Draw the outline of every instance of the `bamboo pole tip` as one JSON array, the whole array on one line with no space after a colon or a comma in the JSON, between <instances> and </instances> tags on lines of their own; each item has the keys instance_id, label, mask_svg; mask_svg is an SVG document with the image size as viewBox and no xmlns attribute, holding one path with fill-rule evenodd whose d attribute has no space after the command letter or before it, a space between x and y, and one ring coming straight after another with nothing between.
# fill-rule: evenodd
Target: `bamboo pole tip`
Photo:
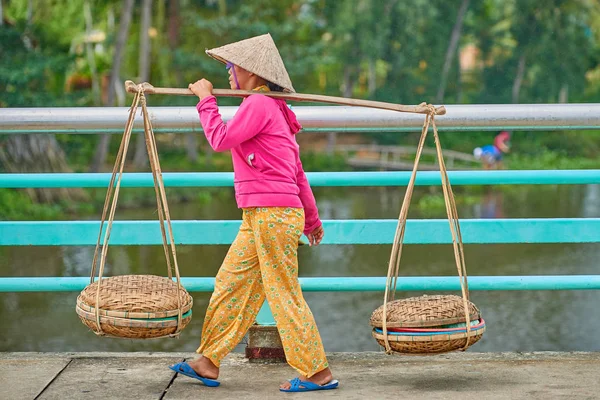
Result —
<instances>
[{"instance_id":1,"label":"bamboo pole tip","mask_svg":"<svg viewBox=\"0 0 600 400\"><path fill-rule=\"evenodd\" d=\"M129 80L128 80L126 81L125 82L125 86L126 92L132 93L136 93L138 91L138 87L137 86L133 81Z\"/></svg>"},{"instance_id":2,"label":"bamboo pole tip","mask_svg":"<svg viewBox=\"0 0 600 400\"><path fill-rule=\"evenodd\" d=\"M142 88L144 93L148 93L151 94L155 92L155 90L154 86L146 82L144 82L138 85L133 82L134 81L128 80L126 81L125 82L125 86L126 92L132 93L136 93L140 90L140 86Z\"/></svg>"}]
</instances>

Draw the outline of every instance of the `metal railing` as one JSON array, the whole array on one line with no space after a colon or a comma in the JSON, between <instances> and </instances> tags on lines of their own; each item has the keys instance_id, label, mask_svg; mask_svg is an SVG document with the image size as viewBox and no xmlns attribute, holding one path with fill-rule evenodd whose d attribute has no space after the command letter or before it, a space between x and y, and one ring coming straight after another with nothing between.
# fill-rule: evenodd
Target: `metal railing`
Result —
<instances>
[{"instance_id":1,"label":"metal railing","mask_svg":"<svg viewBox=\"0 0 600 400\"><path fill-rule=\"evenodd\" d=\"M596 129L600 128L600 104L520 104L516 105L447 105L447 115L436 116L436 123L440 131L450 130L455 131L490 130L508 129L517 130ZM86 108L0 108L0 132L17 134L37 132L56 133L122 133L128 116L128 107L90 107ZM299 106L293 108L305 132L373 132L396 131L420 131L423 124L424 115L356 107L318 106ZM195 107L149 107L152 123L155 131L202 131ZM219 107L225 122L231 119L238 107ZM137 132L142 131L142 123L139 117L136 124Z\"/></svg>"},{"instance_id":2,"label":"metal railing","mask_svg":"<svg viewBox=\"0 0 600 400\"><path fill-rule=\"evenodd\" d=\"M577 290L600 289L600 275L553 275L551 276L476 276L469 277L469 289L479 291L536 290ZM90 281L90 277L16 277L14 278L0 278L0 292L43 292L81 291ZM340 292L353 291L384 291L386 283L386 277L334 277L304 278L300 277L299 281L303 291L317 292L330 291ZM458 277L401 277L397 286L400 291L460 291L460 283ZM213 292L215 278L201 277L182 277L181 282L189 292Z\"/></svg>"}]
</instances>

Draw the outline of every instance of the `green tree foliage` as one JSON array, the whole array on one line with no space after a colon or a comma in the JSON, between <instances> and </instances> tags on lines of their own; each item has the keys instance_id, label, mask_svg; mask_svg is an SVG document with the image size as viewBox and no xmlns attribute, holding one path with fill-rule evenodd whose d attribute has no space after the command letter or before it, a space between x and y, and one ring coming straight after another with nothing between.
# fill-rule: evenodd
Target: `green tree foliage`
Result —
<instances>
[{"instance_id":1,"label":"green tree foliage","mask_svg":"<svg viewBox=\"0 0 600 400\"><path fill-rule=\"evenodd\" d=\"M73 61L66 50L57 43L45 42L36 43L37 38L48 39L43 35L39 35L34 29L30 35L25 36L19 27L6 26L0 27L0 89L0 107L6 107L45 106L49 105L62 106L70 105L75 100L68 96L63 96L66 72Z\"/></svg>"},{"instance_id":2,"label":"green tree foliage","mask_svg":"<svg viewBox=\"0 0 600 400\"><path fill-rule=\"evenodd\" d=\"M433 101L440 83L440 75L461 1L433 0L354 0L338 1L316 0L265 0L260 2L237 0L158 0L153 3L150 82L157 86L184 86L202 76L212 80L216 87L226 87L227 75L223 66L205 55L203 50L270 31L277 44L298 92L341 95L408 104ZM509 103L517 98L519 103L574 102L600 102L600 3L596 0L479 0L470 2L465 18L457 56L450 69L444 103ZM90 69L84 52L85 26L83 15L84 0L37 0L28 24L28 0L4 1L4 14L9 23L0 29L0 101L2 106L39 106L89 105L94 103L88 78ZM99 75L103 80L109 74L122 1L88 0L92 10L94 31L103 33L106 38L95 45L95 58ZM580 140L583 135L554 133L545 135L524 134L515 138L535 145L571 154L596 149L594 135ZM135 79L139 71L140 1L136 3L121 69L121 79ZM490 140L494 133L444 136L445 146L466 150ZM152 97L152 105L190 105L190 98L169 96ZM412 141L413 135L382 134L373 137L388 144ZM65 90L75 77L84 81L79 90ZM470 51L474 59L468 69L460 61ZM239 104L237 99L222 99L220 104Z\"/></svg>"}]
</instances>

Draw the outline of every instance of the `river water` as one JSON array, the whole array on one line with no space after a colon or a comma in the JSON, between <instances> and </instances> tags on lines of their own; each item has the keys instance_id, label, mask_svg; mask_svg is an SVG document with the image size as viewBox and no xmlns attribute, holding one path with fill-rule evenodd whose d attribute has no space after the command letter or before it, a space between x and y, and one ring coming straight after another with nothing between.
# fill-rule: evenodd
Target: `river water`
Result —
<instances>
[{"instance_id":1,"label":"river water","mask_svg":"<svg viewBox=\"0 0 600 400\"><path fill-rule=\"evenodd\" d=\"M468 351L600 351L600 291L471 291L471 300L480 308L488 326L483 339ZM163 339L144 341L98 338L80 322L74 310L77 293L0 293L0 351L194 351L198 345L204 314L210 293L194 293L193 319L179 339ZM540 186L487 189L459 205L459 217L464 218L521 218L600 217L600 185ZM599 274L600 244L516 244L512 245L465 245L468 276L487 275L538 275ZM370 335L369 319L373 310L382 304L383 292L314 292L304 293L317 321L327 351L367 351L381 349ZM316 248L305 246L299 249L300 277L367 276L385 276L391 245L324 245ZM0 275L8 277L27 276L88 276L93 254L92 247L0 247ZM315 188L322 219L379 218L397 218L405 188ZM454 276L456 272L451 245L406 245L403 253L400 274L408 276ZM137 274L167 274L162 246L116 246L110 248L106 275ZM216 199L207 203L196 201L171 206L172 219L240 219L240 213L235 206L231 189L224 189ZM215 276L228 246L178 246L178 259L182 276ZM410 218L444 218L444 207L418 207L420 197L428 195L430 189L420 188L411 205ZM155 210L151 208L118 210L116 219L156 219ZM397 297L418 296L420 292L398 292Z\"/></svg>"}]
</instances>

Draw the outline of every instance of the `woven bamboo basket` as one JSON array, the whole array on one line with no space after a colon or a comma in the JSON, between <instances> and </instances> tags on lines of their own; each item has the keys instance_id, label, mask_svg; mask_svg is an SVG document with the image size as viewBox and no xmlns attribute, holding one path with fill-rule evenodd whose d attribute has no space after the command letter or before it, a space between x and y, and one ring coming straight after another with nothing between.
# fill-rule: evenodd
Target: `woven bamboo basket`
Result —
<instances>
[{"instance_id":1,"label":"woven bamboo basket","mask_svg":"<svg viewBox=\"0 0 600 400\"><path fill-rule=\"evenodd\" d=\"M98 281L87 286L77 298L76 311L82 322L97 334L115 337L145 339L171 336L182 330L191 321L193 300L189 293L180 285L178 290L177 283L165 277L150 275L125 275L103 278L100 285L100 295L98 301L98 312L100 319L100 329L98 326L96 316L96 299L98 287ZM177 324L181 306L182 322Z\"/></svg>"},{"instance_id":2,"label":"woven bamboo basket","mask_svg":"<svg viewBox=\"0 0 600 400\"><path fill-rule=\"evenodd\" d=\"M176 253L175 243L154 133L151 124L144 93L141 89L135 94L108 187L100 224L100 229L93 258L89 284L78 296L76 304L76 312L83 323L98 335L124 338L145 339L167 337L177 337L190 321L192 316L192 298L181 284ZM137 109L141 104L145 141L153 177L157 204L157 211L167 266L168 277L149 275L127 275L102 278L107 258L108 246L126 159ZM106 221L106 231L102 230ZM96 280L96 267L99 273Z\"/></svg>"},{"instance_id":3,"label":"woven bamboo basket","mask_svg":"<svg viewBox=\"0 0 600 400\"><path fill-rule=\"evenodd\" d=\"M467 301L469 312L469 320L477 322L477 326L469 330L466 329L466 319L463 298L453 295L439 295L430 296L426 295L387 302L386 328L422 328L420 329L406 329L403 335L388 330L387 338L392 351L405 354L437 354L466 348L480 340L485 330L485 324L481 317L479 309L471 302ZM370 324L374 327L372 335L381 346L385 347L385 336L383 332L377 332L383 328L383 305L374 311L371 317ZM464 332L448 329L448 326L464 326Z\"/></svg>"}]
</instances>

